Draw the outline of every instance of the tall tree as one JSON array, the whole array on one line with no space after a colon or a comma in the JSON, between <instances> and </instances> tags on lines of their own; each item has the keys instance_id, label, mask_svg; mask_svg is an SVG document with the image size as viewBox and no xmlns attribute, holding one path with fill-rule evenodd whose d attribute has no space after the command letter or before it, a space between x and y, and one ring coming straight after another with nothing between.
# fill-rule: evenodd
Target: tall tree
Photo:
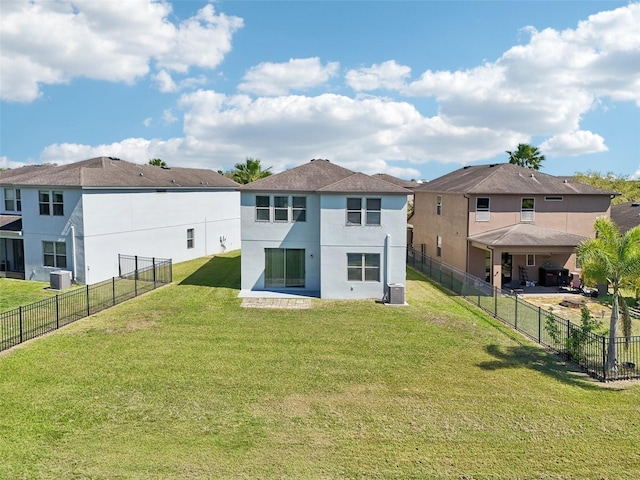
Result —
<instances>
[{"instance_id":1,"label":"tall tree","mask_svg":"<svg viewBox=\"0 0 640 480\"><path fill-rule=\"evenodd\" d=\"M538 148L528 144L524 144L520 143L515 151L506 151L509 156L509 163L518 165L527 168L535 170L540 170L541 164L545 159L545 156L541 154Z\"/></svg>"},{"instance_id":2,"label":"tall tree","mask_svg":"<svg viewBox=\"0 0 640 480\"><path fill-rule=\"evenodd\" d=\"M149 160L148 164L154 166L165 167L167 166L166 162L159 158L154 158Z\"/></svg>"},{"instance_id":3,"label":"tall tree","mask_svg":"<svg viewBox=\"0 0 640 480\"><path fill-rule=\"evenodd\" d=\"M612 204L618 204L633 201L640 201L640 180L632 180L626 175L618 175L612 172L609 172L605 174L595 171L588 170L586 173L578 172L574 174L573 179L578 182L619 193L619 195L612 199Z\"/></svg>"},{"instance_id":4,"label":"tall tree","mask_svg":"<svg viewBox=\"0 0 640 480\"><path fill-rule=\"evenodd\" d=\"M623 235L613 221L605 217L595 219L594 226L596 237L585 240L577 248L577 256L585 279L609 284L613 288L612 301L612 310L610 322L607 367L614 368L617 357L617 345L616 340L621 310L622 318L623 333L627 341L631 335L631 319L626 301L621 294L621 287L634 285L640 275L640 226L630 229Z\"/></svg>"},{"instance_id":5,"label":"tall tree","mask_svg":"<svg viewBox=\"0 0 640 480\"><path fill-rule=\"evenodd\" d=\"M254 159L250 157L247 157L245 163L238 163L234 165L234 168L231 172L231 178L241 184L246 184L271 175L270 167L263 169L260 163L260 159Z\"/></svg>"}]
</instances>

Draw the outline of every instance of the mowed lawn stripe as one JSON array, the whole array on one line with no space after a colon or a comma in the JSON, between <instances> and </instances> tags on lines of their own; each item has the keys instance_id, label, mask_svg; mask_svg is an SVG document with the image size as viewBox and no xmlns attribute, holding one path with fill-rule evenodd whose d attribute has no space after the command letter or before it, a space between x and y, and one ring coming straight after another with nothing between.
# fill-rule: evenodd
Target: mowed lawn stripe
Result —
<instances>
[{"instance_id":1,"label":"mowed lawn stripe","mask_svg":"<svg viewBox=\"0 0 640 480\"><path fill-rule=\"evenodd\" d=\"M242 309L239 297L239 255L229 255L175 265L175 283L79 322L0 356L0 478L530 478L640 478L640 460L636 442L640 435L640 387L599 386L466 303L436 288L412 270L408 270L408 307L385 306L372 301L313 301L310 310Z\"/></svg>"}]
</instances>

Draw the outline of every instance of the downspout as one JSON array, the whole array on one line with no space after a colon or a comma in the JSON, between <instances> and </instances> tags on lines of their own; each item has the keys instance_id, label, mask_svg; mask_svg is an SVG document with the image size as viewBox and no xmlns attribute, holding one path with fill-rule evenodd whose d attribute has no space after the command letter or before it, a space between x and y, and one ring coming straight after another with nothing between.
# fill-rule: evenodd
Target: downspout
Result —
<instances>
[{"instance_id":1,"label":"downspout","mask_svg":"<svg viewBox=\"0 0 640 480\"><path fill-rule=\"evenodd\" d=\"M386 290L388 283L389 285L389 268L390 262L389 255L391 235L387 233L385 240L385 288Z\"/></svg>"},{"instance_id":2,"label":"downspout","mask_svg":"<svg viewBox=\"0 0 640 480\"><path fill-rule=\"evenodd\" d=\"M72 263L72 278L75 282L76 278L77 265L76 256L76 247L75 230L75 226L71 225L70 229L71 229L72 251L73 262Z\"/></svg>"}]
</instances>

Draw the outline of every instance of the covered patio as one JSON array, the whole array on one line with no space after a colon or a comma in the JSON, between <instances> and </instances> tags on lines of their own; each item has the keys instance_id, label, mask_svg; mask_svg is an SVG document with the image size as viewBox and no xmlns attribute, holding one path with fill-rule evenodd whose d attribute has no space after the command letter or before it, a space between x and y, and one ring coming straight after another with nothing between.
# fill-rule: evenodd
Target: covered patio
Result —
<instances>
[{"instance_id":1,"label":"covered patio","mask_svg":"<svg viewBox=\"0 0 640 480\"><path fill-rule=\"evenodd\" d=\"M25 279L24 256L24 248L22 234L22 217L17 215L0 215L0 277Z\"/></svg>"},{"instance_id":2,"label":"covered patio","mask_svg":"<svg viewBox=\"0 0 640 480\"><path fill-rule=\"evenodd\" d=\"M532 290L557 291L570 284L573 274L579 273L576 262L575 248L587 237L576 235L529 223L519 223L468 237L468 263L467 270L470 274L484 279L496 287Z\"/></svg>"}]
</instances>

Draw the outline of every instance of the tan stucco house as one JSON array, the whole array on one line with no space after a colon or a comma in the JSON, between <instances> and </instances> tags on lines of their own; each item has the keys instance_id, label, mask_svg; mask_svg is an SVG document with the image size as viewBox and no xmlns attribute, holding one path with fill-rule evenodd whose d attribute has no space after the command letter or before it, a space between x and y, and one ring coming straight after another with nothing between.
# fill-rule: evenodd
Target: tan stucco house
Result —
<instances>
[{"instance_id":1,"label":"tan stucco house","mask_svg":"<svg viewBox=\"0 0 640 480\"><path fill-rule=\"evenodd\" d=\"M550 286L567 282L571 273L580 270L576 262L575 247L583 240L594 235L593 223L598 216L610 217L611 199L616 193L506 163L464 167L415 188L415 207L410 222L413 226L413 244L417 249L423 248L428 255L500 287L528 282Z\"/></svg>"}]
</instances>

